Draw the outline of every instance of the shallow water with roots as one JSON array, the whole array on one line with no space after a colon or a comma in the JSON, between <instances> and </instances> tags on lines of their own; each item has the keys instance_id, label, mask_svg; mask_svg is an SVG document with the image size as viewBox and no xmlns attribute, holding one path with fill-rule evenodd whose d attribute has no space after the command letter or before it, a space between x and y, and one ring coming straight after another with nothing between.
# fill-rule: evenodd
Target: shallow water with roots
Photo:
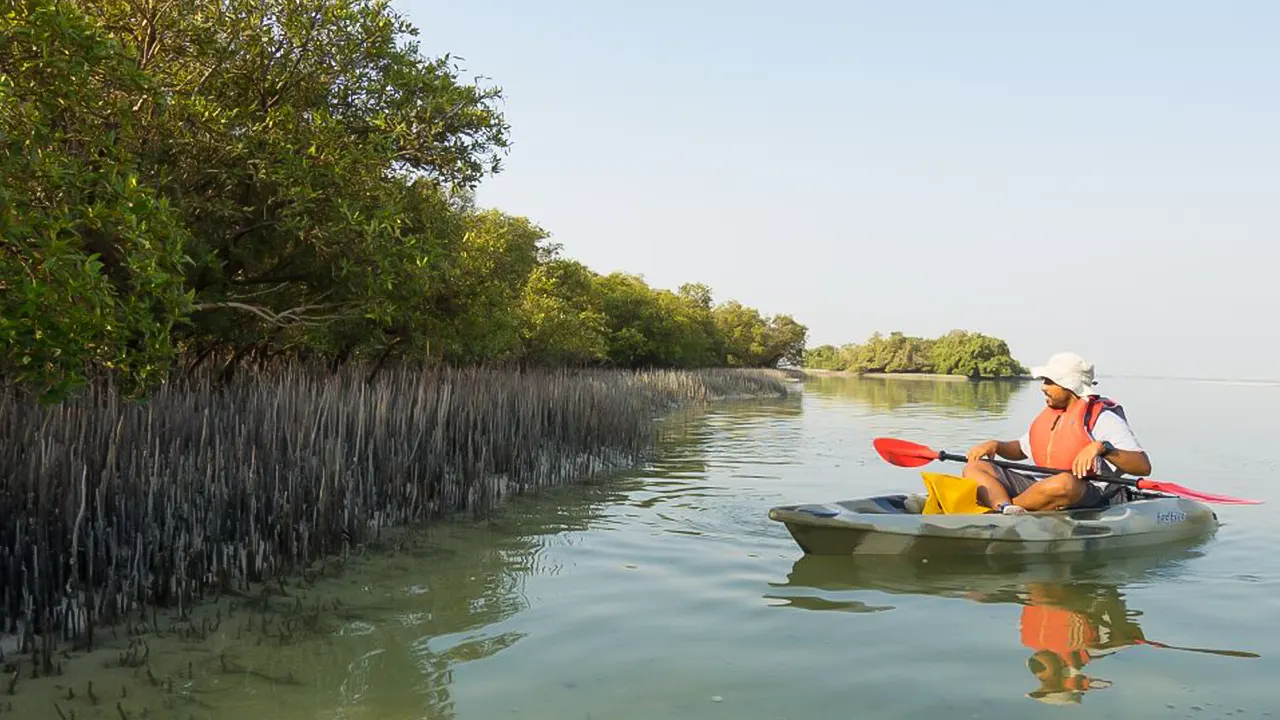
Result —
<instances>
[{"instance_id":1,"label":"shallow water with roots","mask_svg":"<svg viewBox=\"0 0 1280 720\"><path fill-rule=\"evenodd\" d=\"M155 617L160 633L101 632L99 650L64 660L60 677L0 679L0 718L400 719L419 718L1028 718L1047 717L1166 718L1280 717L1280 631L1280 554L1275 549L1280 517L1280 460L1269 450L1280 386L1148 379L1108 379L1104 391L1124 403L1139 438L1152 454L1156 477L1199 489L1266 500L1261 506L1214 506L1224 526L1203 542L1084 562L1048 562L1001 570L956 565L944 568L804 557L782 526L766 518L773 505L842 499L921 488L918 472L889 466L872 451L871 438L887 434L959 452L983 438L1016 438L1041 403L1032 383L974 383L937 380L819 378L788 400L726 403L670 422L660 455L651 465L617 477L510 502L488 522L448 522L408 533L262 595L219 598L183 621ZM1067 608L1074 638L1095 637L1093 652L1070 670L1049 666L1028 629L1032 613Z\"/></svg>"}]
</instances>

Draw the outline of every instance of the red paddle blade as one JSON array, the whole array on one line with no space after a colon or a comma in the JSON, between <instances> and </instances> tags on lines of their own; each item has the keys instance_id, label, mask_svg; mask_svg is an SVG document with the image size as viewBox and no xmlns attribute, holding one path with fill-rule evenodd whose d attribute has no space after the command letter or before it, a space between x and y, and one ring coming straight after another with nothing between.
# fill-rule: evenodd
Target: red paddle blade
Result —
<instances>
[{"instance_id":1,"label":"red paddle blade","mask_svg":"<svg viewBox=\"0 0 1280 720\"><path fill-rule=\"evenodd\" d=\"M1245 499L1196 491L1174 483L1142 479L1137 482L1139 488L1177 495L1212 503L1233 504L1262 504L1262 501Z\"/></svg>"},{"instance_id":2,"label":"red paddle blade","mask_svg":"<svg viewBox=\"0 0 1280 720\"><path fill-rule=\"evenodd\" d=\"M873 440L873 445L880 456L890 463L902 467L919 467L939 459L939 452L919 444L892 438L877 438Z\"/></svg>"}]
</instances>

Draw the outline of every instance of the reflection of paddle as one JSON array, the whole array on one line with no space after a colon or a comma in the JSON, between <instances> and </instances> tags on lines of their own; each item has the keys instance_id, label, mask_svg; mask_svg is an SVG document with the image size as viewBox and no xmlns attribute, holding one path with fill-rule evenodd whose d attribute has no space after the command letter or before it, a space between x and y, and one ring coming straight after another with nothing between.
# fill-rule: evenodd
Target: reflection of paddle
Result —
<instances>
[{"instance_id":1,"label":"reflection of paddle","mask_svg":"<svg viewBox=\"0 0 1280 720\"><path fill-rule=\"evenodd\" d=\"M875 438L873 444L878 453L889 463L902 467L918 467L937 460L968 461L965 456L932 449L926 446L894 438ZM1172 483L1143 478L1139 479L1108 475L1092 478L1100 481L1118 484L1210 502L1226 504L1261 504L1262 501L1237 498L1200 492ZM1015 463L997 459L989 459L993 464L1019 470L1049 474L1057 474L1063 471L1045 467Z\"/></svg>"},{"instance_id":2,"label":"reflection of paddle","mask_svg":"<svg viewBox=\"0 0 1280 720\"><path fill-rule=\"evenodd\" d=\"M1136 640L1136 644L1145 645L1161 648L1179 650L1225 656L1247 658L1260 658L1259 654L1245 651L1223 650L1200 648L1186 647L1170 645L1154 641L1144 640Z\"/></svg>"}]
</instances>

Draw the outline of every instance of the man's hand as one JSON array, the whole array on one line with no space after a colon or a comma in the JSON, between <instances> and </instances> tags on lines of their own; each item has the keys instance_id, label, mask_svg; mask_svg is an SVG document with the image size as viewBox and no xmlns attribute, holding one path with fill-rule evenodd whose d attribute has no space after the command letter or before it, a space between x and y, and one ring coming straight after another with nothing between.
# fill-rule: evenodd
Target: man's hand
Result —
<instances>
[{"instance_id":1,"label":"man's hand","mask_svg":"<svg viewBox=\"0 0 1280 720\"><path fill-rule=\"evenodd\" d=\"M986 458L993 458L997 452L999 442L995 440L990 440L985 442L978 444L969 449L967 456L967 460L971 462Z\"/></svg>"},{"instance_id":2,"label":"man's hand","mask_svg":"<svg viewBox=\"0 0 1280 720\"><path fill-rule=\"evenodd\" d=\"M1084 447L1077 455L1073 461L1072 466L1072 474L1079 478L1083 478L1089 475L1093 474L1095 461L1102 451L1102 443L1095 441Z\"/></svg>"}]
</instances>

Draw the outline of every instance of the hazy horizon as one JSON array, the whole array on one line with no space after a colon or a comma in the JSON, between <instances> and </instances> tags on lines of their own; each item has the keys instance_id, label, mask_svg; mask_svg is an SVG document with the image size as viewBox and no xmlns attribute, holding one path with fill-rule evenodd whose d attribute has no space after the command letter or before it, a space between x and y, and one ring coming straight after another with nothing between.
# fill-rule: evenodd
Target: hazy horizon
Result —
<instances>
[{"instance_id":1,"label":"hazy horizon","mask_svg":"<svg viewBox=\"0 0 1280 720\"><path fill-rule=\"evenodd\" d=\"M956 327L1000 336L1028 366L1059 350L1073 349L1096 363L1099 374L1261 379L1280 377L1268 358L1280 348L1280 331L1265 317L1250 327L1238 321L1280 304L1270 268L1280 257L1269 236L1277 224L1269 195L1280 179L1280 99L1266 89L1280 67L1280 49L1272 40L1280 5L1241 2L1225 7L1181 2L1038 6L1016 4L654 3L607 7L598 3L394 2L420 28L424 54L462 56L466 73L502 87L513 144L502 173L483 182L477 202L528 217L549 231L567 254L600 272L631 271L659 288L705 282L718 300L736 299L767 314L788 313L809 327L809 346L861 342L877 330L933 337Z\"/></svg>"}]
</instances>

